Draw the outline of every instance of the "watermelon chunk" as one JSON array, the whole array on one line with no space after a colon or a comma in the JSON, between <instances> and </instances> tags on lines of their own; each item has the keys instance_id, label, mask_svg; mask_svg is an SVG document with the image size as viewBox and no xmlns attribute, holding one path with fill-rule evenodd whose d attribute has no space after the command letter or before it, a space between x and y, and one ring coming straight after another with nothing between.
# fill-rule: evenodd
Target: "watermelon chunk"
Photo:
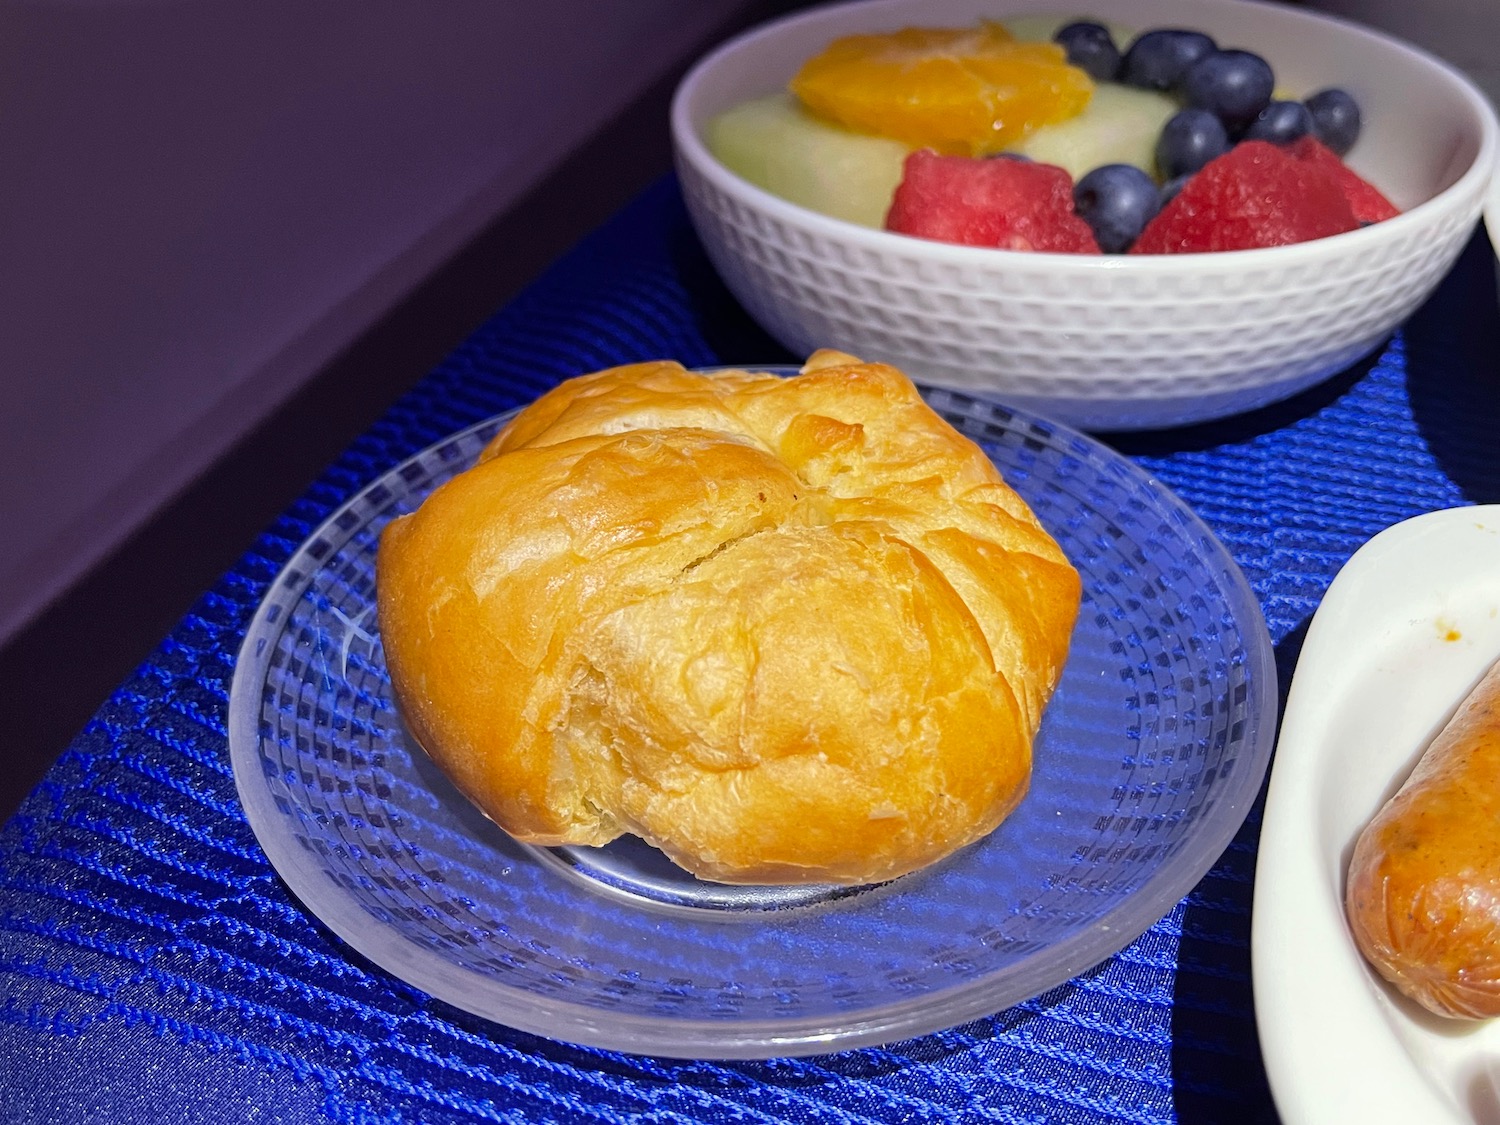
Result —
<instances>
[{"instance_id":1,"label":"watermelon chunk","mask_svg":"<svg viewBox=\"0 0 1500 1125\"><path fill-rule=\"evenodd\" d=\"M1360 225L1341 187L1323 166L1297 158L1285 149L1263 141L1244 141L1200 169L1145 228L1129 253L1144 254L1207 252L1269 247L1308 241L1355 229Z\"/></svg>"},{"instance_id":2,"label":"watermelon chunk","mask_svg":"<svg viewBox=\"0 0 1500 1125\"><path fill-rule=\"evenodd\" d=\"M1005 158L982 159L942 155L919 149L905 159L902 179L894 193L885 224L890 231L946 242L1016 250L1096 254L1100 252L1089 226L1073 212L1072 177L1062 168L1036 162Z\"/></svg>"},{"instance_id":3,"label":"watermelon chunk","mask_svg":"<svg viewBox=\"0 0 1500 1125\"><path fill-rule=\"evenodd\" d=\"M1376 188L1348 167L1339 156L1311 135L1306 135L1287 146L1292 155L1307 163L1325 170L1339 186L1348 201L1356 219L1362 224L1378 222L1396 216L1401 212Z\"/></svg>"}]
</instances>

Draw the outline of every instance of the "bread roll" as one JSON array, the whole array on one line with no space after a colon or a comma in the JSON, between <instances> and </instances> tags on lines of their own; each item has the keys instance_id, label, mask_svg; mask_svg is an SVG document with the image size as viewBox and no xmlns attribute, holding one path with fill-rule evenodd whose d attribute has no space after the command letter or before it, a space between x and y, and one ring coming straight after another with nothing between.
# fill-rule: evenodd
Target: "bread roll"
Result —
<instances>
[{"instance_id":1,"label":"bread roll","mask_svg":"<svg viewBox=\"0 0 1500 1125\"><path fill-rule=\"evenodd\" d=\"M793 379L737 371L705 377L666 361L615 368L565 382L516 416L469 468L385 530L378 555L379 624L396 699L413 736L473 802L510 834L531 844L601 844L634 832L702 879L733 883L877 882L915 870L990 832L1017 804L1029 784L1032 740L1065 658L1081 592L1077 572L981 451L928 408L899 370L823 350Z\"/></svg>"},{"instance_id":2,"label":"bread roll","mask_svg":"<svg viewBox=\"0 0 1500 1125\"><path fill-rule=\"evenodd\" d=\"M1479 682L1425 752L1409 778L1360 835L1351 858L1346 891L1347 914L1357 946L1381 974L1405 994L1436 1014L1464 1019L1500 1016L1500 666L1497 662Z\"/></svg>"}]
</instances>

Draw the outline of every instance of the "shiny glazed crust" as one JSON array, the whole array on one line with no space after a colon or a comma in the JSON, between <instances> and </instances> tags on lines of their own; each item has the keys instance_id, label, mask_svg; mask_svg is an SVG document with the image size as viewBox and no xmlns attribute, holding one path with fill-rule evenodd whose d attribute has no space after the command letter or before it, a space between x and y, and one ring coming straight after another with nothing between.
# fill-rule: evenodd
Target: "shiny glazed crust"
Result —
<instances>
[{"instance_id":1,"label":"shiny glazed crust","mask_svg":"<svg viewBox=\"0 0 1500 1125\"><path fill-rule=\"evenodd\" d=\"M596 845L635 832L699 877L732 883L877 882L920 868L991 831L1019 802L1030 780L1031 742L1066 655L1080 594L1077 572L981 451L928 408L899 370L824 350L793 379L736 371L706 377L665 361L611 369L565 382L514 418L476 463L384 531L378 558L379 625L397 701L413 736L484 812L521 841Z\"/></svg>"},{"instance_id":2,"label":"shiny glazed crust","mask_svg":"<svg viewBox=\"0 0 1500 1125\"><path fill-rule=\"evenodd\" d=\"M1348 875L1346 903L1351 930L1362 953L1397 989L1439 1015L1470 1018L1500 1016L1500 666L1498 662L1481 680L1426 751L1408 780L1363 832L1356 844Z\"/></svg>"}]
</instances>

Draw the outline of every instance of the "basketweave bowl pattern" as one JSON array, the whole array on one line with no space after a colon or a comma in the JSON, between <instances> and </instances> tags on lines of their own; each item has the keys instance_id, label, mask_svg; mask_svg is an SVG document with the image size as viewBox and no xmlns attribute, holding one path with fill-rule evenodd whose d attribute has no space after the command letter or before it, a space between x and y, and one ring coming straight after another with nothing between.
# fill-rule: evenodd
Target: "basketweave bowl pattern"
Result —
<instances>
[{"instance_id":1,"label":"basketweave bowl pattern","mask_svg":"<svg viewBox=\"0 0 1500 1125\"><path fill-rule=\"evenodd\" d=\"M1018 810L991 836L930 869L877 888L721 889L653 868L644 846L543 850L516 844L467 802L408 738L393 702L374 607L376 545L383 526L472 462L500 422L494 419L435 445L371 483L302 545L272 585L247 631L231 688L229 738L236 783L251 826L286 883L339 936L376 964L454 1005L529 1031L599 1047L691 1057L760 1057L820 1052L912 1036L985 1014L1055 987L1119 950L1167 912L1220 855L1256 796L1270 757L1277 693L1270 641L1253 594L1218 540L1178 499L1126 459L1066 427L946 389L930 389L931 405L986 450L1079 567L1085 596L1068 663L1038 739L1032 788Z\"/></svg>"},{"instance_id":2,"label":"basketweave bowl pattern","mask_svg":"<svg viewBox=\"0 0 1500 1125\"><path fill-rule=\"evenodd\" d=\"M1472 232L1489 188L1497 131L1494 112L1472 84L1445 64L1393 40L1310 13L1238 0L1121 0L1110 19L1142 26L1190 24L1218 33L1222 43L1257 47L1312 89L1320 68L1360 93L1370 119L1355 166L1390 191L1407 212L1387 223L1302 245L1224 254L1096 258L977 249L896 236L821 216L763 192L718 164L699 139L705 121L741 99L776 88L805 56L837 34L1035 9L1016 0L867 1L819 9L760 28L714 52L683 81L672 108L677 164L691 218L716 269L744 308L776 339L799 355L827 345L897 365L929 383L989 394L1088 429L1135 429L1188 423L1236 413L1287 397L1339 371L1376 347L1436 288ZM1416 157L1419 169L1402 165L1402 153Z\"/></svg>"}]
</instances>

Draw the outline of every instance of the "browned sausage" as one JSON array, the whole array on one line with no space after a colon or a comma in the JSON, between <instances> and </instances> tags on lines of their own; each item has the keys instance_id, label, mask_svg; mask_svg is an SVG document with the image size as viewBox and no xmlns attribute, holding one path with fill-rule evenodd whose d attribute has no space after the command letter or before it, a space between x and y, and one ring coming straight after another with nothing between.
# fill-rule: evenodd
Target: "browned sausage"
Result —
<instances>
[{"instance_id":1,"label":"browned sausage","mask_svg":"<svg viewBox=\"0 0 1500 1125\"><path fill-rule=\"evenodd\" d=\"M1500 1016L1500 666L1498 662L1483 678L1425 752L1407 781L1358 838L1348 873L1346 908L1355 940L1364 955L1399 990L1439 1015L1464 1018Z\"/></svg>"}]
</instances>

